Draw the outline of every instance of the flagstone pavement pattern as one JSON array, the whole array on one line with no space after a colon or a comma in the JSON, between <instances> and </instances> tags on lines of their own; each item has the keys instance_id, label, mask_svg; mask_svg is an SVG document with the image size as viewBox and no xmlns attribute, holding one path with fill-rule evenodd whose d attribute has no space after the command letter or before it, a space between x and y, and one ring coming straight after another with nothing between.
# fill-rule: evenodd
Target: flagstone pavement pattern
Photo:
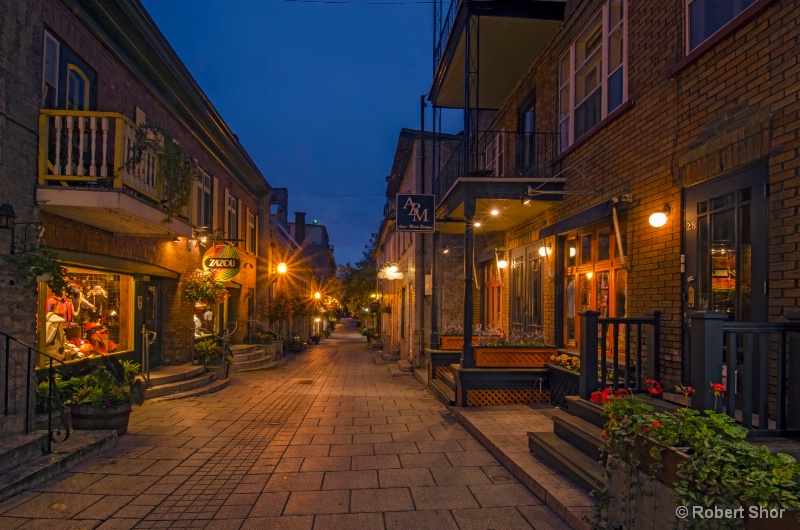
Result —
<instances>
[{"instance_id":1,"label":"flagstone pavement pattern","mask_svg":"<svg viewBox=\"0 0 800 530\"><path fill-rule=\"evenodd\" d=\"M344 319L337 333L291 358L279 369L234 374L231 386L216 393L180 400L148 404L134 410L129 428L116 447L39 486L0 503L0 529L143 529L148 528L263 529L439 529L565 529L570 528L513 476L462 427L419 381L412 377L393 377L385 365L376 365L354 322Z\"/></svg>"}]
</instances>

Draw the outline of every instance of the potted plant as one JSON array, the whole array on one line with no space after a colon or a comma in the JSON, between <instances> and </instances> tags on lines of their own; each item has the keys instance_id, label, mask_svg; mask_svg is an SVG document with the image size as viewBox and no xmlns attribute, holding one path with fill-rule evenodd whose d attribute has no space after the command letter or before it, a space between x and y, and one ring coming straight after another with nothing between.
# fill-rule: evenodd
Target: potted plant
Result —
<instances>
[{"instance_id":1,"label":"potted plant","mask_svg":"<svg viewBox=\"0 0 800 530\"><path fill-rule=\"evenodd\" d=\"M194 356L198 363L203 365L208 369L213 366L221 364L223 357L223 349L216 339L210 338L196 342L194 346Z\"/></svg>"},{"instance_id":2,"label":"potted plant","mask_svg":"<svg viewBox=\"0 0 800 530\"><path fill-rule=\"evenodd\" d=\"M61 424L68 427L71 423L70 412L70 408L63 403L71 397L68 393L68 387L59 374L54 374L53 381L53 389L49 380L42 381L36 386L35 409L35 430L47 430L51 412L56 412L57 414L53 416L53 424L57 425Z\"/></svg>"},{"instance_id":3,"label":"potted plant","mask_svg":"<svg viewBox=\"0 0 800 530\"><path fill-rule=\"evenodd\" d=\"M474 348L476 366L480 368L544 368L547 363L558 349L554 346L547 345L544 333L540 330L529 333L519 332L513 332L506 336L481 336L479 342Z\"/></svg>"},{"instance_id":4,"label":"potted plant","mask_svg":"<svg viewBox=\"0 0 800 530\"><path fill-rule=\"evenodd\" d=\"M439 336L439 349L446 350L461 350L463 346L463 342L464 327L460 325L446 327ZM502 331L498 328L491 326L484 326L481 324L476 324L473 329L472 336L472 344L478 344L481 340L481 338L490 337L498 338L502 336Z\"/></svg>"},{"instance_id":5,"label":"potted plant","mask_svg":"<svg viewBox=\"0 0 800 530\"><path fill-rule=\"evenodd\" d=\"M564 354L552 355L550 358L551 363L545 364L548 371L550 391L550 401L553 406L566 407L566 396L577 395L579 390L580 360L579 356Z\"/></svg>"},{"instance_id":6,"label":"potted plant","mask_svg":"<svg viewBox=\"0 0 800 530\"><path fill-rule=\"evenodd\" d=\"M228 296L227 290L224 286L224 283L216 280L213 273L207 273L203 270L197 269L188 275L185 280L184 289L186 299L197 306L203 306L219 304L223 303Z\"/></svg>"},{"instance_id":7,"label":"potted plant","mask_svg":"<svg viewBox=\"0 0 800 530\"><path fill-rule=\"evenodd\" d=\"M321 337L319 334L315 334L310 336L310 340L315 344L319 344Z\"/></svg>"},{"instance_id":8,"label":"potted plant","mask_svg":"<svg viewBox=\"0 0 800 530\"><path fill-rule=\"evenodd\" d=\"M119 435L124 434L127 430L132 404L142 405L145 393L145 381L139 374L141 365L128 361L120 362L112 358L102 357L104 366L99 366L90 373L82 377L72 378L65 383L73 394L66 403L70 406L73 428L77 430L116 430Z\"/></svg>"}]
</instances>

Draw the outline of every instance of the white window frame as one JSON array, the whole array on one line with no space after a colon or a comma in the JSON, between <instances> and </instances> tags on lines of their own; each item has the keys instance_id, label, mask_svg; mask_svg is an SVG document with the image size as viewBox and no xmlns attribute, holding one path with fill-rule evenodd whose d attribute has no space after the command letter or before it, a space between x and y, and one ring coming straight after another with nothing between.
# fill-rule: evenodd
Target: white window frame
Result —
<instances>
[{"instance_id":1,"label":"white window frame","mask_svg":"<svg viewBox=\"0 0 800 530\"><path fill-rule=\"evenodd\" d=\"M247 231L246 250L251 253L256 254L257 245L256 226L257 222L256 219L256 215L247 208Z\"/></svg>"},{"instance_id":2,"label":"white window frame","mask_svg":"<svg viewBox=\"0 0 800 530\"><path fill-rule=\"evenodd\" d=\"M575 117L577 108L600 90L600 109L599 124L610 113L628 100L628 0L608 0L603 5L596 16L592 17L592 22L581 30L580 34L558 60L559 84L558 100L559 112L559 130L561 134L560 150L563 151L573 144L594 127L590 127L579 137L575 137ZM598 52L600 56L600 79L599 88L593 90L580 101L576 101L576 76L583 66L596 59ZM576 64L579 57L578 49L582 38L593 33L591 29L598 19L602 34L599 48L584 58L581 64ZM622 68L622 82L620 103L613 108L609 109L609 79ZM622 32L622 55L620 63L614 71L609 72L612 37L618 36ZM622 7L622 15L618 23L611 27L611 5L619 3Z\"/></svg>"},{"instance_id":3,"label":"white window frame","mask_svg":"<svg viewBox=\"0 0 800 530\"><path fill-rule=\"evenodd\" d=\"M731 18L712 34L705 35L702 41L698 42L694 47L691 47L691 40L692 20L690 8L692 4L705 2L708 0L685 0L685 13L684 18L686 22L685 27L685 45L686 55L699 47L713 36L722 31L745 10L754 4L758 0L731 0L731 4L732 14ZM744 5L744 1L748 1L748 5Z\"/></svg>"},{"instance_id":4,"label":"white window frame","mask_svg":"<svg viewBox=\"0 0 800 530\"><path fill-rule=\"evenodd\" d=\"M194 212L194 218L197 225L206 227L209 230L213 230L213 207L214 203L213 188L213 178L205 170L200 169L198 177L195 183L196 194L193 206Z\"/></svg>"},{"instance_id":5,"label":"white window frame","mask_svg":"<svg viewBox=\"0 0 800 530\"><path fill-rule=\"evenodd\" d=\"M491 172L491 175L497 177L501 177L505 175L504 144L505 131L500 131L494 138L490 140L485 150L485 169Z\"/></svg>"},{"instance_id":6,"label":"white window frame","mask_svg":"<svg viewBox=\"0 0 800 530\"><path fill-rule=\"evenodd\" d=\"M55 106L58 106L58 72L60 60L60 42L49 32L45 30L44 34L42 82L42 104L45 104L46 87L49 85L53 86ZM52 65L51 73L53 77L52 84L48 82L47 59L49 45L54 46L55 50L55 64Z\"/></svg>"},{"instance_id":7,"label":"white window frame","mask_svg":"<svg viewBox=\"0 0 800 530\"><path fill-rule=\"evenodd\" d=\"M226 238L230 240L235 240L239 238L238 232L239 230L239 223L238 200L226 190L226 206L225 210L226 214Z\"/></svg>"}]
</instances>

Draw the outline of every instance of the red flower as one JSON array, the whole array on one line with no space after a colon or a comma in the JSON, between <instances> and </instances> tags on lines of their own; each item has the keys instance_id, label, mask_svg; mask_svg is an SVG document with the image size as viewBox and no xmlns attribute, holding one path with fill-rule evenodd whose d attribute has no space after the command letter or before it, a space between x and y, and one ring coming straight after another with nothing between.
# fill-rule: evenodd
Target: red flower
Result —
<instances>
[{"instance_id":1,"label":"red flower","mask_svg":"<svg viewBox=\"0 0 800 530\"><path fill-rule=\"evenodd\" d=\"M657 421L651 421L651 426L654 427L661 427L662 425Z\"/></svg>"},{"instance_id":2,"label":"red flower","mask_svg":"<svg viewBox=\"0 0 800 530\"><path fill-rule=\"evenodd\" d=\"M663 394L663 389L660 383L653 379L647 379L645 382L645 386L651 396L657 396Z\"/></svg>"},{"instance_id":3,"label":"red flower","mask_svg":"<svg viewBox=\"0 0 800 530\"><path fill-rule=\"evenodd\" d=\"M720 383L713 383L712 381L710 391L714 393L715 397L718 397L726 392L726 390L725 386Z\"/></svg>"},{"instance_id":4,"label":"red flower","mask_svg":"<svg viewBox=\"0 0 800 530\"><path fill-rule=\"evenodd\" d=\"M605 389L599 390L593 392L590 397L592 402L597 403L606 403L608 400L611 393L611 387L606 387Z\"/></svg>"},{"instance_id":5,"label":"red flower","mask_svg":"<svg viewBox=\"0 0 800 530\"><path fill-rule=\"evenodd\" d=\"M627 395L628 393L628 391L626 389L620 388L614 391L614 395L615 397L619 397L623 395Z\"/></svg>"}]
</instances>

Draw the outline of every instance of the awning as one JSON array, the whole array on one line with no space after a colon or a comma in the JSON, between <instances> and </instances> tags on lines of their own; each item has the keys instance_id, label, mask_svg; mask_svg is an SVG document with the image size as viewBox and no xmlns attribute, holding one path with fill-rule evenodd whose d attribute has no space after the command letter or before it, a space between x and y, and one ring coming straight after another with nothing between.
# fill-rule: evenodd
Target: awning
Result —
<instances>
[{"instance_id":1,"label":"awning","mask_svg":"<svg viewBox=\"0 0 800 530\"><path fill-rule=\"evenodd\" d=\"M612 206L610 201L603 202L545 227L540 230L539 235L540 239L564 233L610 218L612 215Z\"/></svg>"}]
</instances>

